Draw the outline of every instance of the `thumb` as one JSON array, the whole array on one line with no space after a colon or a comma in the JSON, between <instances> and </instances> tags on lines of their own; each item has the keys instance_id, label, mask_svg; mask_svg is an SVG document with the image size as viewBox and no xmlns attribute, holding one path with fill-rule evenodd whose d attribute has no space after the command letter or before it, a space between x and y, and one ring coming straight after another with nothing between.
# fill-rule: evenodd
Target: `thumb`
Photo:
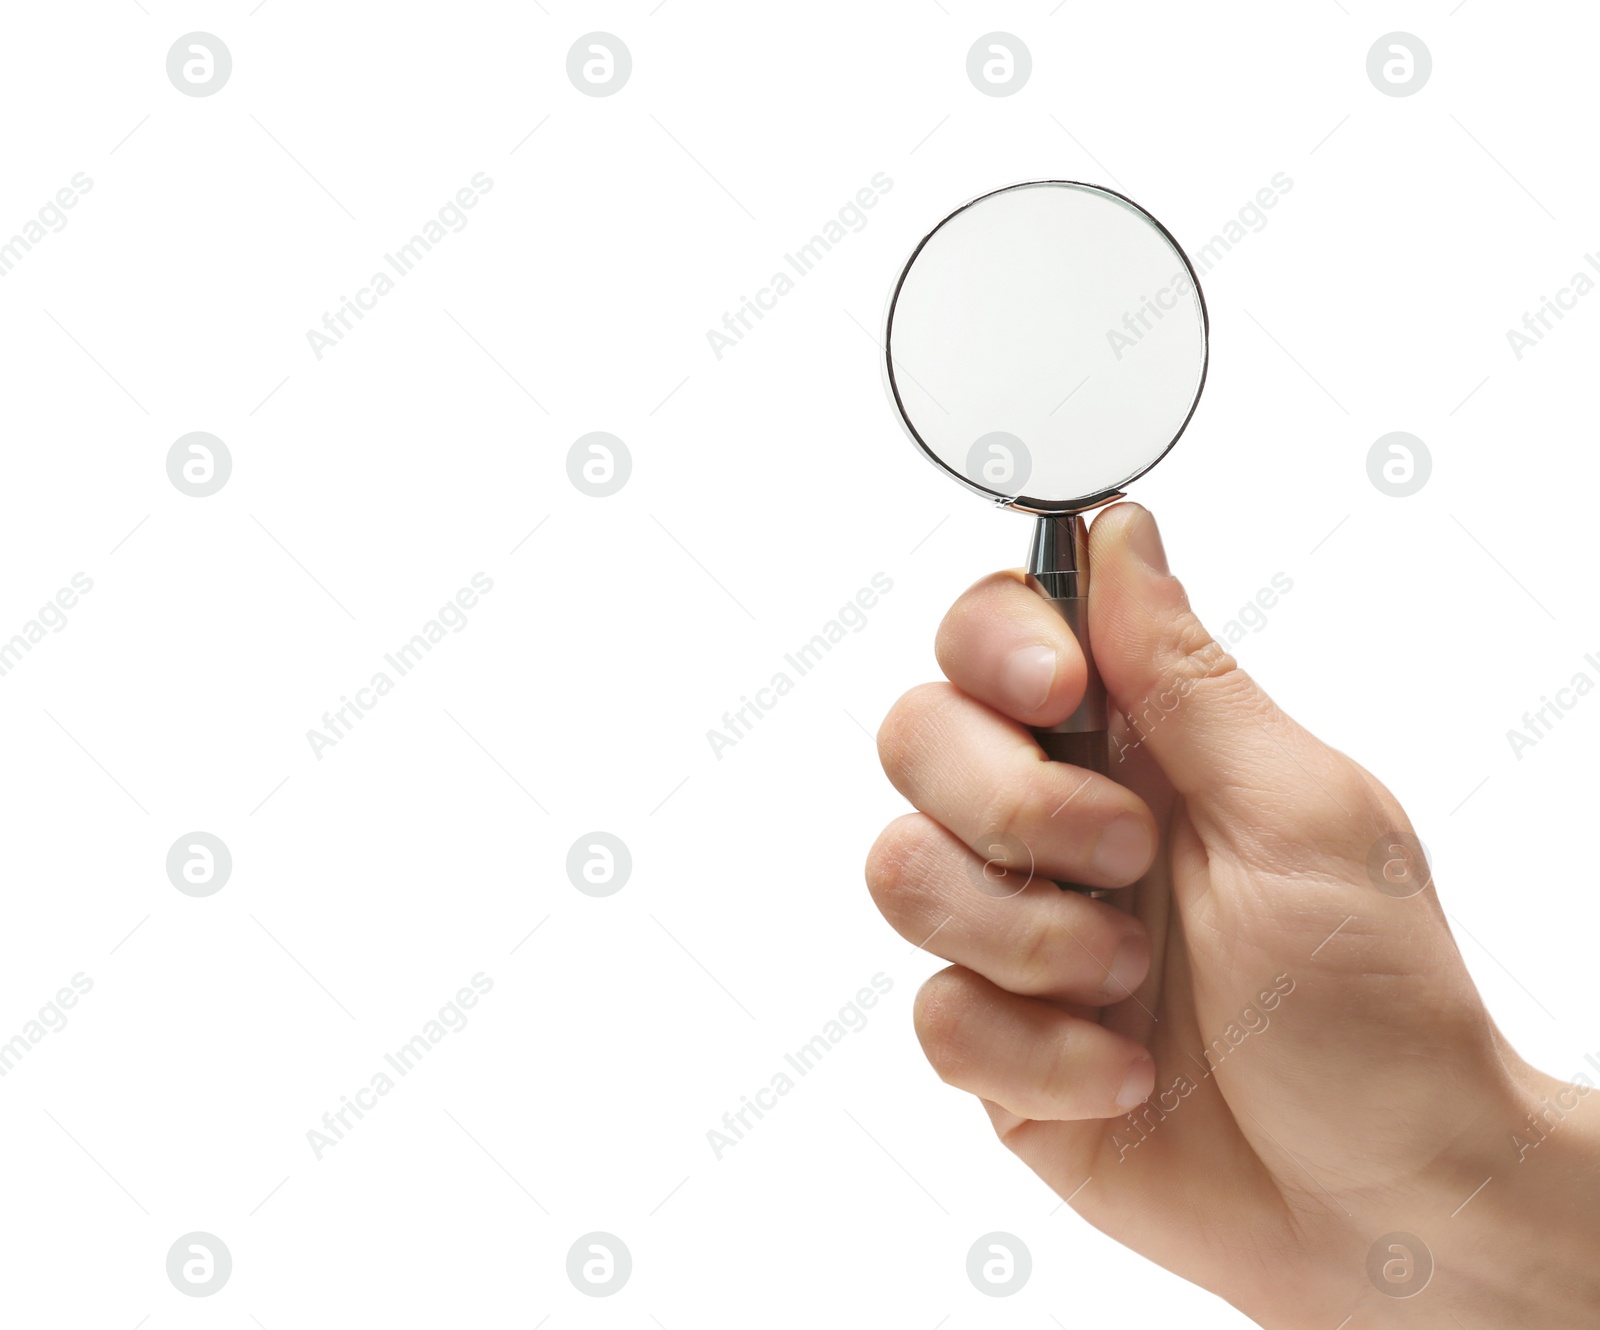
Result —
<instances>
[{"instance_id":1,"label":"thumb","mask_svg":"<svg viewBox=\"0 0 1600 1330\"><path fill-rule=\"evenodd\" d=\"M1283 712L1199 621L1179 580L1170 573L1156 520L1137 503L1120 503L1104 511L1092 525L1090 543L1089 614L1092 652L1114 706L1127 720L1126 744L1147 748L1172 784L1193 805L1217 815L1220 825L1292 832L1318 817L1353 816L1363 805L1359 767L1309 733Z\"/></svg>"}]
</instances>

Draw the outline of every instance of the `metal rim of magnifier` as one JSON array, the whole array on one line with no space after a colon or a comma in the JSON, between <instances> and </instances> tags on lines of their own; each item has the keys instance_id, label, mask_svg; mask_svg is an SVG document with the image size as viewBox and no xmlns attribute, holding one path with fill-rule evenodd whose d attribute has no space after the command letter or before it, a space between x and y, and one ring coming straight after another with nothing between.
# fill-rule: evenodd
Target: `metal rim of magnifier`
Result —
<instances>
[{"instance_id":1,"label":"metal rim of magnifier","mask_svg":"<svg viewBox=\"0 0 1600 1330\"><path fill-rule=\"evenodd\" d=\"M1083 513L1122 496L1120 486L1140 477L1156 465L1182 437L1198 405L1207 377L1209 365L1209 316L1203 292L1193 264L1174 236L1162 223L1131 198L1107 187L1071 180L1049 179L1024 181L994 189L967 201L948 214L921 239L904 265L890 295L885 319L882 362L886 385L902 425L926 459L970 489L989 498L997 505L1036 515ZM922 250L946 224L973 206L999 194L1039 186L1067 186L1111 197L1128 206L1161 234L1182 263L1196 293L1202 320L1202 364L1189 409L1170 441L1153 460L1114 487L1088 496L1059 500L1036 499L1026 495L1008 495L985 487L942 460L919 434L908 413L895 374L892 346L895 312L904 283Z\"/></svg>"}]
</instances>

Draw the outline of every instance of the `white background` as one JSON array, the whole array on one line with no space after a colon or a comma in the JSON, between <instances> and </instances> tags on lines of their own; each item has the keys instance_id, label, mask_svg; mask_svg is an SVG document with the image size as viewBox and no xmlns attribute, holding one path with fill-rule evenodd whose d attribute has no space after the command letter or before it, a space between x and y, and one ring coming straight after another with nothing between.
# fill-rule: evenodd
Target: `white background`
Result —
<instances>
[{"instance_id":1,"label":"white background","mask_svg":"<svg viewBox=\"0 0 1600 1330\"><path fill-rule=\"evenodd\" d=\"M1504 335L1600 248L1590 137L1597 15L1575 3L1516 10L1496 0L1228 6L975 3L348 5L88 1L5 8L0 236L20 228L78 171L94 188L0 283L5 405L0 636L15 633L78 571L95 586L0 683L6 819L0 1040L16 1034L79 971L94 988L2 1081L6 1322L57 1326L616 1325L1073 1325L1181 1314L1189 1327L1242 1325L1237 1313L1092 1232L995 1141L980 1108L926 1069L908 1019L917 984L940 963L894 936L869 903L860 864L880 825L901 810L868 735L900 691L933 674L932 631L963 586L1021 558L1027 522L988 509L914 455L885 403L872 339L896 268L924 230L967 196L1019 179L1060 175L1113 185L1147 205L1193 252L1282 171L1294 188L1204 279L1212 323L1212 377L1189 434L1135 493L1160 516L1170 560L1215 632L1280 571L1294 588L1235 652L1289 710L1396 790L1432 853L1442 896L1496 1020L1531 1060L1567 1076L1597 1049L1590 841L1600 700L1590 697L1518 761L1505 733L1600 650L1592 584L1594 297L1518 362ZM305 735L480 570L495 589L348 737L316 759ZM853 634L720 761L705 734L880 571L894 586ZM894 985L869 1020L719 1161L705 1137L880 970ZM305 1137L480 970L494 981L469 1020L319 1161ZM316 359L305 335L479 171L494 189L336 348ZM705 335L880 171L894 188L748 337L718 361ZM966 1249L991 1229L1019 1235L1035 1258L1027 1288L992 1301L967 1281ZM235 1268L216 1297L187 1299L165 1277L167 1248L192 1229L223 1238ZM614 1298L581 1296L563 1268L573 1240L600 1229L628 1244L634 1274ZM967 48L997 28L1029 45L1034 72L1014 97L980 96L965 74ZM614 97L580 96L564 73L567 48L596 29L628 44L634 72ZM180 96L164 72L168 47L198 29L228 44L233 76L214 97ZM1415 97L1381 96L1364 71L1369 46L1398 29L1428 44L1434 73ZM634 474L614 497L588 498L567 480L568 447L594 429L626 441ZM221 837L235 865L221 892L195 900L168 883L167 849L194 829ZM200 429L226 441L234 473L212 498L180 494L164 470L173 440ZM1366 476L1372 441L1400 429L1426 441L1434 474L1418 495L1388 498ZM625 888L595 900L567 880L568 847L595 829L623 838L634 862Z\"/></svg>"}]
</instances>

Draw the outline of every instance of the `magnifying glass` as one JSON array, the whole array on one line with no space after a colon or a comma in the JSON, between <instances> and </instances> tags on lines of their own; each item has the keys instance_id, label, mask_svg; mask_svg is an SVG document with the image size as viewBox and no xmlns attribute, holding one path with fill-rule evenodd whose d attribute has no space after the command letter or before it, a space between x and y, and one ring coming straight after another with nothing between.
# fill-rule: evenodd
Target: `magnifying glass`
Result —
<instances>
[{"instance_id":1,"label":"magnifying glass","mask_svg":"<svg viewBox=\"0 0 1600 1330\"><path fill-rule=\"evenodd\" d=\"M1027 564L1028 580L1078 636L1089 671L1083 701L1070 718L1035 735L1049 757L1109 775L1107 698L1090 650L1088 615L1088 526L1082 514L1124 496L1124 488L1163 458L1187 427L1202 391L1208 365L1208 317L1195 270L1171 234L1149 212L1116 191L1074 181L1023 182L980 196L949 214L922 239L903 268L890 298L883 341L886 387L911 438L936 466L995 504L1037 516Z\"/></svg>"}]
</instances>

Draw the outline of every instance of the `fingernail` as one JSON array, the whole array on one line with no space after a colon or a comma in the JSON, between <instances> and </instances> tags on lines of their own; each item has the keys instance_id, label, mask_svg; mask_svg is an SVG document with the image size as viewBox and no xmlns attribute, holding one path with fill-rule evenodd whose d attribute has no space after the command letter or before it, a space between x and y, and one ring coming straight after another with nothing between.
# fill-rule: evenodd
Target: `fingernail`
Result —
<instances>
[{"instance_id":1,"label":"fingernail","mask_svg":"<svg viewBox=\"0 0 1600 1330\"><path fill-rule=\"evenodd\" d=\"M1127 534L1128 543L1140 560L1159 575L1168 575L1170 571L1156 519L1147 510L1143 510L1141 516L1130 524Z\"/></svg>"},{"instance_id":2,"label":"fingernail","mask_svg":"<svg viewBox=\"0 0 1600 1330\"><path fill-rule=\"evenodd\" d=\"M1153 1091L1155 1080L1155 1063L1148 1053L1144 1053L1130 1068L1119 1092L1116 1101L1118 1108L1125 1112L1130 1111L1147 1099Z\"/></svg>"},{"instance_id":3,"label":"fingernail","mask_svg":"<svg viewBox=\"0 0 1600 1330\"><path fill-rule=\"evenodd\" d=\"M1102 833L1094 852L1094 863L1097 870L1107 878L1130 883L1145 869L1151 854L1149 836L1142 822L1132 814L1123 814L1115 818Z\"/></svg>"},{"instance_id":4,"label":"fingernail","mask_svg":"<svg viewBox=\"0 0 1600 1330\"><path fill-rule=\"evenodd\" d=\"M1119 945L1113 959L1106 979L1105 990L1108 997L1114 1001L1127 998L1145 978L1150 964L1151 954L1149 942L1143 936L1134 936L1126 939Z\"/></svg>"},{"instance_id":5,"label":"fingernail","mask_svg":"<svg viewBox=\"0 0 1600 1330\"><path fill-rule=\"evenodd\" d=\"M1006 659L1001 670L1001 684L1004 692L1018 710L1030 712L1042 706L1048 697L1056 673L1057 659L1053 648L1041 645L1014 650Z\"/></svg>"}]
</instances>

